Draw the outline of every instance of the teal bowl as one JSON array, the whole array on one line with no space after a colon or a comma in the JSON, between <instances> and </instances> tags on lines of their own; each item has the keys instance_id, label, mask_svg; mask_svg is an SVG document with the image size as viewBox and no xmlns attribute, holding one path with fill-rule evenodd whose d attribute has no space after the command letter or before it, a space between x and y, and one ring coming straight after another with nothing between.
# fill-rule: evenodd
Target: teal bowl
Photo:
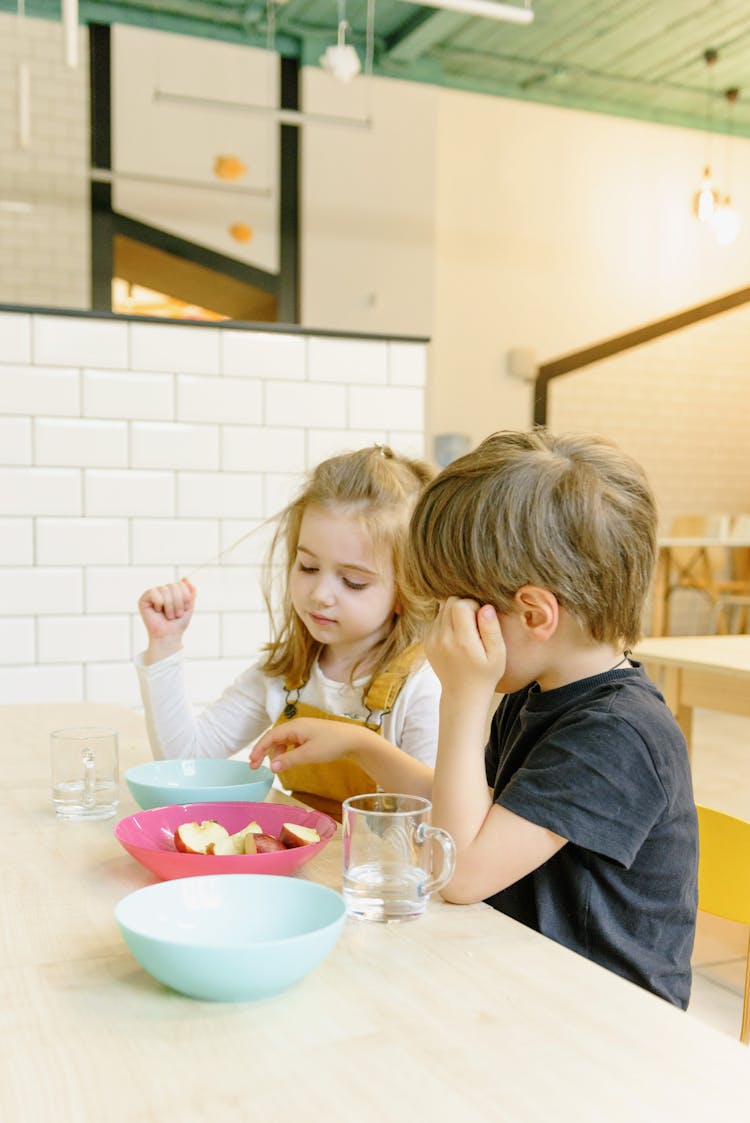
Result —
<instances>
[{"instance_id":1,"label":"teal bowl","mask_svg":"<svg viewBox=\"0 0 750 1123\"><path fill-rule=\"evenodd\" d=\"M251 770L247 761L203 758L162 760L136 765L126 771L125 778L132 796L142 809L148 810L160 807L193 803L239 801L262 802L272 786L273 774L267 767L261 766L256 770Z\"/></svg>"},{"instance_id":2,"label":"teal bowl","mask_svg":"<svg viewBox=\"0 0 750 1123\"><path fill-rule=\"evenodd\" d=\"M232 876L214 875L165 881L136 890L119 902L114 913L126 944L143 968L162 984L191 998L224 1002L260 1000L279 993L300 981L330 953L339 938L345 919L345 904L341 894L315 882L282 876L244 874Z\"/></svg>"}]
</instances>

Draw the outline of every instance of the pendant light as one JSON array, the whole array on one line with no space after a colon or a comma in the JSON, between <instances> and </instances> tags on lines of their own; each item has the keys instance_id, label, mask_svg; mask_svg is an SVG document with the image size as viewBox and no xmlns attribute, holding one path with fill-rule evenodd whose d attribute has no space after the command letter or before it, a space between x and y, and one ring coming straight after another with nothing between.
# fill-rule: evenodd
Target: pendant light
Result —
<instances>
[{"instance_id":1,"label":"pendant light","mask_svg":"<svg viewBox=\"0 0 750 1123\"><path fill-rule=\"evenodd\" d=\"M733 205L731 195L731 165L733 122L733 108L739 96L739 88L733 87L725 91L726 111L725 134L726 149L724 174L727 193L718 202L711 220L717 241L721 245L729 245L737 239L742 225L740 215Z\"/></svg>"},{"instance_id":2,"label":"pendant light","mask_svg":"<svg viewBox=\"0 0 750 1123\"><path fill-rule=\"evenodd\" d=\"M338 9L338 26L337 43L328 47L320 59L321 67L339 81L346 84L350 82L361 70L361 64L356 49L350 44L346 44L346 32L350 29L345 17L345 0L339 0Z\"/></svg>"},{"instance_id":3,"label":"pendant light","mask_svg":"<svg viewBox=\"0 0 750 1123\"><path fill-rule=\"evenodd\" d=\"M706 129L704 166L702 180L693 196L693 210L696 218L701 222L710 222L720 200L719 192L713 180L710 160L711 151L713 104L713 69L718 59L718 51L711 48L704 52L704 60L708 69L709 81L707 88L706 109Z\"/></svg>"}]
</instances>

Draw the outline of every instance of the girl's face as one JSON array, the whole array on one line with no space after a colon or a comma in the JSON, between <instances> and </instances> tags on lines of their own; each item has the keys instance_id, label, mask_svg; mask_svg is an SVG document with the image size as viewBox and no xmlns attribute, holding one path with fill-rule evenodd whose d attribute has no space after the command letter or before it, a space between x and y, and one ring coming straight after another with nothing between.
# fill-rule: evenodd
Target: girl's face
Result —
<instances>
[{"instance_id":1,"label":"girl's face","mask_svg":"<svg viewBox=\"0 0 750 1123\"><path fill-rule=\"evenodd\" d=\"M357 661L391 630L396 609L396 597L392 560L376 549L361 522L347 513L308 506L303 516L290 581L290 594L295 611L315 640L332 649L332 653Z\"/></svg>"}]
</instances>

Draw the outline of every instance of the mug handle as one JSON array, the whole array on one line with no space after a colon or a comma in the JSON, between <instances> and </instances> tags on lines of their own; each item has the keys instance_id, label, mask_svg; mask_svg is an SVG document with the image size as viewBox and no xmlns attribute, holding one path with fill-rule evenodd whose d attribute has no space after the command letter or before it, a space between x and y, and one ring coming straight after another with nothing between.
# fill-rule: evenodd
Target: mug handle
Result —
<instances>
[{"instance_id":1,"label":"mug handle","mask_svg":"<svg viewBox=\"0 0 750 1123\"><path fill-rule=\"evenodd\" d=\"M434 840L440 844L443 859L440 873L422 884L418 888L419 896L428 896L443 887L451 878L455 870L456 850L454 841L449 833L443 829L422 823L418 825L415 834L416 841L420 846L429 840Z\"/></svg>"}]
</instances>

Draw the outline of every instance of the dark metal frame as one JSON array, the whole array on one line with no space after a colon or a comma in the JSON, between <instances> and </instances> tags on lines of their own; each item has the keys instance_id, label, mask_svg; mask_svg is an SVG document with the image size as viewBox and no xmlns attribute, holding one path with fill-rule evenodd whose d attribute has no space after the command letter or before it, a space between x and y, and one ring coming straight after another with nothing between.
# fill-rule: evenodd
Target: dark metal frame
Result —
<instances>
[{"instance_id":1,"label":"dark metal frame","mask_svg":"<svg viewBox=\"0 0 750 1123\"><path fill-rule=\"evenodd\" d=\"M111 290L114 260L114 240L116 235L122 235L226 275L276 297L278 320L296 325L300 318L300 259L299 200L300 178L299 132L296 126L282 125L280 138L279 275L249 265L113 211L111 183L90 181L91 224L91 308L96 311L112 311ZM111 170L111 29L109 25L92 23L89 27L90 61L90 156L92 168ZM299 109L299 66L296 59L281 58L281 108Z\"/></svg>"},{"instance_id":2,"label":"dark metal frame","mask_svg":"<svg viewBox=\"0 0 750 1123\"><path fill-rule=\"evenodd\" d=\"M540 365L534 387L534 425L543 425L547 423L549 383L554 379L610 357L614 355L750 302L750 287L745 287L703 304L695 306L663 319L654 321L639 328L544 364Z\"/></svg>"}]
</instances>

